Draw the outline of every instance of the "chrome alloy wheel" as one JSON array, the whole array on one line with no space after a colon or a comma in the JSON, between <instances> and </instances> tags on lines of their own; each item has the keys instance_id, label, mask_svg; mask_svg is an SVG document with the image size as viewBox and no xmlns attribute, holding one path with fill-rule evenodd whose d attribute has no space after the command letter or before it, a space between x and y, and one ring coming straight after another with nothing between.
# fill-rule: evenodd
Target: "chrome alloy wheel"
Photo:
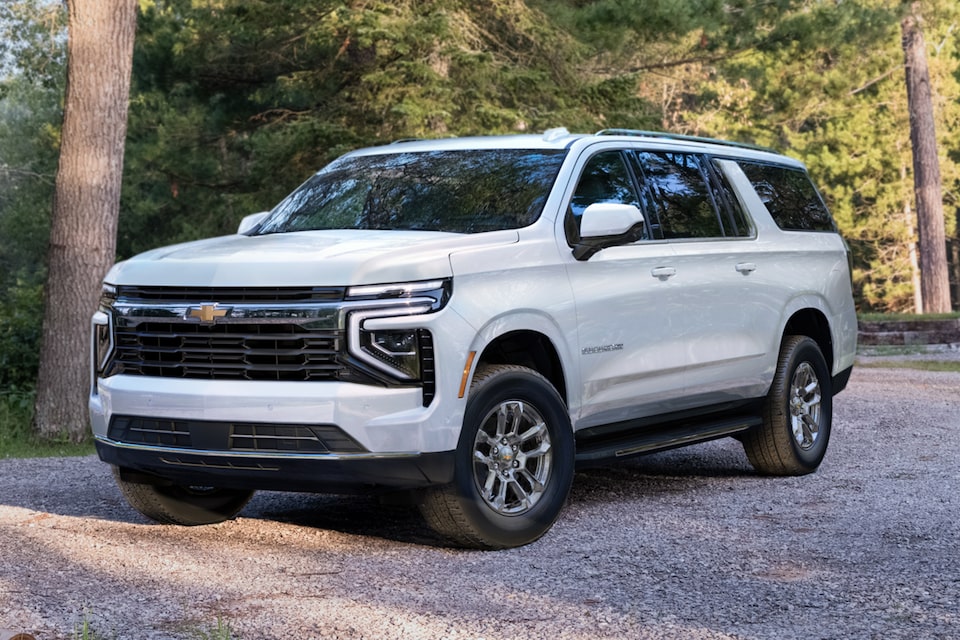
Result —
<instances>
[{"instance_id":1,"label":"chrome alloy wheel","mask_svg":"<svg viewBox=\"0 0 960 640\"><path fill-rule=\"evenodd\" d=\"M821 407L821 391L820 384L813 366L807 362L802 362L796 369L792 378L790 391L789 406L793 436L797 445L801 449L805 451L810 449L816 444L820 431Z\"/></svg>"},{"instance_id":2,"label":"chrome alloy wheel","mask_svg":"<svg viewBox=\"0 0 960 640\"><path fill-rule=\"evenodd\" d=\"M543 495L550 476L552 459L551 440L546 423L535 407L520 401L510 400L501 403L490 411L482 421L474 442L474 480L486 504L500 515L520 515L530 510Z\"/></svg>"}]
</instances>

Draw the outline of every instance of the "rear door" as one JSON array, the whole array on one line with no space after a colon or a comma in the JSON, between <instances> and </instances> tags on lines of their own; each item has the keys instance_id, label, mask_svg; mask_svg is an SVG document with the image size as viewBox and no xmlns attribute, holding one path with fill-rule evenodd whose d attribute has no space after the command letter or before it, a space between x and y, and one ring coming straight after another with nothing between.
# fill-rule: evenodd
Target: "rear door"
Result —
<instances>
[{"instance_id":1,"label":"rear door","mask_svg":"<svg viewBox=\"0 0 960 640\"><path fill-rule=\"evenodd\" d=\"M768 280L774 269L756 236L754 227L724 179L721 166L703 154L654 150L631 153L636 173L641 176L657 221L656 232L670 245L676 274L671 278L673 302L683 310L674 329L683 336L682 357L686 378L684 409L762 396L769 378L767 354L771 347L771 334L778 326L782 300L771 294Z\"/></svg>"}]
</instances>

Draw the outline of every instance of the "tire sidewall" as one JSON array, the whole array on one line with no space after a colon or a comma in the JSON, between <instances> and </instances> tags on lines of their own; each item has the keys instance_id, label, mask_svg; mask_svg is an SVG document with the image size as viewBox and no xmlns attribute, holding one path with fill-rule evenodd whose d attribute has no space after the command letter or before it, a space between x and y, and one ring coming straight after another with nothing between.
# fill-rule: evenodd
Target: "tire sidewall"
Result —
<instances>
[{"instance_id":1,"label":"tire sidewall","mask_svg":"<svg viewBox=\"0 0 960 640\"><path fill-rule=\"evenodd\" d=\"M830 438L832 421L832 380L825 359L816 343L807 337L796 343L789 353L777 400L783 419L784 435L793 451L799 464L810 470L816 469L824 458ZM819 431L816 443L809 449L805 450L800 447L793 435L791 422L790 399L793 378L797 370L805 361L812 366L817 377L821 393Z\"/></svg>"},{"instance_id":2,"label":"tire sidewall","mask_svg":"<svg viewBox=\"0 0 960 640\"><path fill-rule=\"evenodd\" d=\"M455 486L464 513L475 527L485 538L498 541L503 547L516 546L531 542L544 534L556 520L567 498L573 476L574 445L570 421L563 401L547 380L535 372L518 367L511 367L488 374L473 390L467 404L456 454ZM539 412L547 427L551 442L552 462L545 492L530 510L518 515L503 515L490 508L479 492L474 479L473 456L475 438L482 420L503 401L521 401L531 405Z\"/></svg>"}]
</instances>

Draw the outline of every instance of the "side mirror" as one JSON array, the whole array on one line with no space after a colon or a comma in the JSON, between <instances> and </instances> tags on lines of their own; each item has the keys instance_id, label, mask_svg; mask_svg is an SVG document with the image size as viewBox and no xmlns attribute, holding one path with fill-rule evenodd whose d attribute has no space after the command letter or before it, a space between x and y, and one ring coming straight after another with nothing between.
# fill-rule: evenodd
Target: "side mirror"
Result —
<instances>
[{"instance_id":1,"label":"side mirror","mask_svg":"<svg viewBox=\"0 0 960 640\"><path fill-rule=\"evenodd\" d=\"M245 235L258 226L269 213L270 212L259 212L245 216L240 222L237 233L240 235Z\"/></svg>"},{"instance_id":2,"label":"side mirror","mask_svg":"<svg viewBox=\"0 0 960 640\"><path fill-rule=\"evenodd\" d=\"M595 203L588 206L582 214L580 224L580 241L573 247L573 256L580 261L585 261L604 248L633 242L643 237L644 229L644 216L635 205L612 203Z\"/></svg>"}]
</instances>

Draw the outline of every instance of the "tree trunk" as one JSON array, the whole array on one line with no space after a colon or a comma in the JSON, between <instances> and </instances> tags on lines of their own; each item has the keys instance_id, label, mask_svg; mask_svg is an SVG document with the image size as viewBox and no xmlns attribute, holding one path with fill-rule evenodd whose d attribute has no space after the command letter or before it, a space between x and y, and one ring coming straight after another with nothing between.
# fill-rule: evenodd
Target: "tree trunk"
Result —
<instances>
[{"instance_id":1,"label":"tree trunk","mask_svg":"<svg viewBox=\"0 0 960 640\"><path fill-rule=\"evenodd\" d=\"M68 0L67 83L59 165L56 180L48 255L48 272L45 293L45 311L36 398L35 428L43 438L67 435L73 442L85 439L88 430L87 399L90 384L89 319L97 304L101 280L114 260L137 4L137 0Z\"/></svg>"},{"instance_id":2,"label":"tree trunk","mask_svg":"<svg viewBox=\"0 0 960 640\"><path fill-rule=\"evenodd\" d=\"M924 311L928 313L944 313L951 311L946 253L944 216L941 189L941 180L935 130L932 98L925 43L920 25L919 2L913 2L911 13L902 20L902 43L905 59L906 78L912 149L920 258L921 291Z\"/></svg>"}]
</instances>

